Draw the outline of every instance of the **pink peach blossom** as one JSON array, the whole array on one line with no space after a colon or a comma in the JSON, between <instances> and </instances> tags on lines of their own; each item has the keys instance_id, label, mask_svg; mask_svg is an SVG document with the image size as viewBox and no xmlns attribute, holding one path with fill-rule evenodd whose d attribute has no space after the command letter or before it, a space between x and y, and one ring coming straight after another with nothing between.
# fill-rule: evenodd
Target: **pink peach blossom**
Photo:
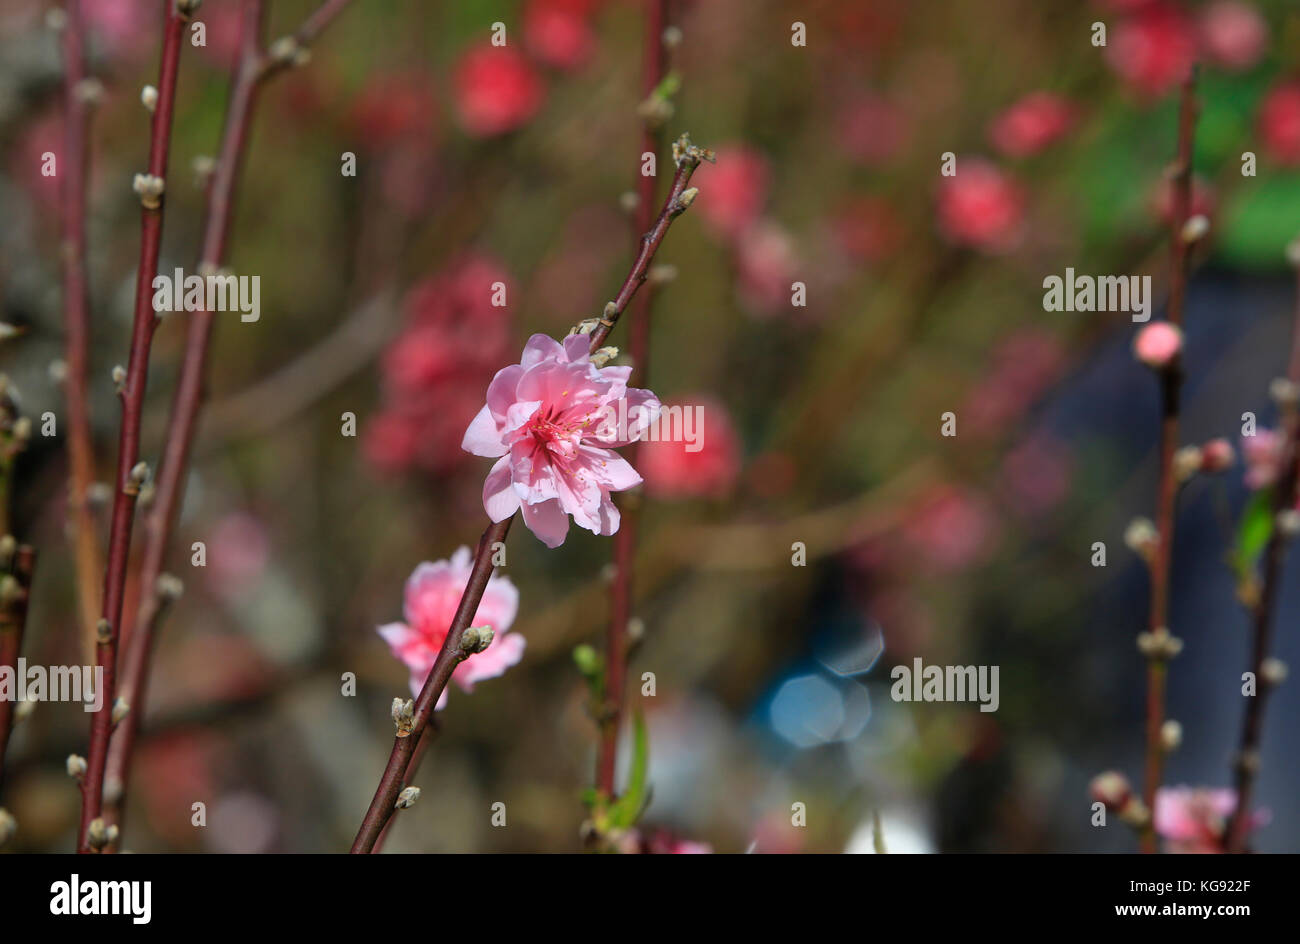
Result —
<instances>
[{"instance_id":1,"label":"pink peach blossom","mask_svg":"<svg viewBox=\"0 0 1300 944\"><path fill-rule=\"evenodd\" d=\"M725 146L718 149L717 170L710 173L709 186L702 192L694 205L706 227L727 240L736 240L757 221L767 194L770 176L769 162L760 152L745 146Z\"/></svg>"},{"instance_id":2,"label":"pink peach blossom","mask_svg":"<svg viewBox=\"0 0 1300 944\"><path fill-rule=\"evenodd\" d=\"M1153 822L1156 832L1169 843L1169 851L1180 853L1221 853L1226 826L1237 806L1237 793L1231 788L1208 789L1180 786L1160 788L1155 797ZM1258 826L1268 821L1270 815L1263 810L1250 816L1250 826Z\"/></svg>"},{"instance_id":3,"label":"pink peach blossom","mask_svg":"<svg viewBox=\"0 0 1300 944\"><path fill-rule=\"evenodd\" d=\"M1192 23L1178 6L1166 0L1153 0L1132 15L1120 21L1112 30L1104 55L1111 68L1142 97L1149 99L1161 96L1186 78L1196 58L1196 35Z\"/></svg>"},{"instance_id":4,"label":"pink peach blossom","mask_svg":"<svg viewBox=\"0 0 1300 944\"><path fill-rule=\"evenodd\" d=\"M1260 428L1252 435L1242 437L1242 455L1245 468L1245 484L1251 491L1270 486L1278 478L1282 460L1282 439L1275 430Z\"/></svg>"},{"instance_id":5,"label":"pink peach blossom","mask_svg":"<svg viewBox=\"0 0 1300 944\"><path fill-rule=\"evenodd\" d=\"M530 52L541 62L554 68L567 71L577 69L589 59L597 40L589 22L590 4L581 0L529 0L523 15L523 27L525 42Z\"/></svg>"},{"instance_id":6,"label":"pink peach blossom","mask_svg":"<svg viewBox=\"0 0 1300 944\"><path fill-rule=\"evenodd\" d=\"M1175 325L1167 321L1155 321L1144 326L1136 335L1134 341L1134 352L1137 359L1153 369L1162 369L1168 366L1181 352L1183 341L1182 331Z\"/></svg>"},{"instance_id":7,"label":"pink peach blossom","mask_svg":"<svg viewBox=\"0 0 1300 944\"><path fill-rule=\"evenodd\" d=\"M730 417L725 407L713 399L696 397L691 402L679 401L684 411L699 407L700 425L697 444L688 449L688 443L681 441L656 441L643 444L638 453L638 462L645 480L647 493L661 497L723 496L733 488L740 470L740 444Z\"/></svg>"},{"instance_id":8,"label":"pink peach blossom","mask_svg":"<svg viewBox=\"0 0 1300 944\"><path fill-rule=\"evenodd\" d=\"M1200 20L1201 44L1209 61L1226 69L1237 71L1248 69L1258 62L1268 42L1268 29L1263 17L1251 5L1233 0L1218 0L1203 9Z\"/></svg>"},{"instance_id":9,"label":"pink peach blossom","mask_svg":"<svg viewBox=\"0 0 1300 944\"><path fill-rule=\"evenodd\" d=\"M1293 166L1300 164L1300 81L1288 81L1273 88L1266 96L1261 106L1258 121L1258 129L1265 151L1275 160L1284 165Z\"/></svg>"},{"instance_id":10,"label":"pink peach blossom","mask_svg":"<svg viewBox=\"0 0 1300 944\"><path fill-rule=\"evenodd\" d=\"M393 654L410 668L410 686L413 694L418 695L441 649L470 576L472 566L471 551L463 545L447 560L419 564L406 583L404 597L404 621L379 626L377 632L388 643ZM509 578L492 575L470 625L491 627L495 635L488 649L461 662L452 673L452 678L464 692L471 692L476 682L499 676L522 659L525 641L521 634L508 632L518 610L518 592ZM446 705L447 692L444 688L436 707L440 710Z\"/></svg>"},{"instance_id":11,"label":"pink peach blossom","mask_svg":"<svg viewBox=\"0 0 1300 944\"><path fill-rule=\"evenodd\" d=\"M476 137L491 137L517 129L531 119L540 107L545 93L543 82L527 59L512 47L497 47L482 45L469 50L462 56L455 69L454 80L456 106L461 124L468 133Z\"/></svg>"},{"instance_id":12,"label":"pink peach blossom","mask_svg":"<svg viewBox=\"0 0 1300 944\"><path fill-rule=\"evenodd\" d=\"M1034 92L1020 99L996 117L989 130L989 138L996 149L1008 157L1027 157L1038 153L1062 137L1069 131L1075 120L1075 108L1060 96L1047 92Z\"/></svg>"},{"instance_id":13,"label":"pink peach blossom","mask_svg":"<svg viewBox=\"0 0 1300 944\"><path fill-rule=\"evenodd\" d=\"M488 388L486 402L465 433L462 448L475 455L498 459L485 480L482 499L489 517L498 523L521 510L526 526L549 547L560 546L567 535L570 515L578 525L606 537L618 530L620 515L609 495L641 484L641 476L611 448L628 444L655 420L661 405L651 392L626 386L632 368L624 366L598 368L589 360L589 337L577 333L561 342L537 333L527 341L520 363L499 370ZM629 420L619 428L608 420L617 415Z\"/></svg>"},{"instance_id":14,"label":"pink peach blossom","mask_svg":"<svg viewBox=\"0 0 1300 944\"><path fill-rule=\"evenodd\" d=\"M992 253L1004 252L1014 247L1020 239L1025 205L1025 196L1019 184L991 162L978 158L958 159L956 175L942 178L938 195L938 224L941 232L950 242Z\"/></svg>"}]
</instances>

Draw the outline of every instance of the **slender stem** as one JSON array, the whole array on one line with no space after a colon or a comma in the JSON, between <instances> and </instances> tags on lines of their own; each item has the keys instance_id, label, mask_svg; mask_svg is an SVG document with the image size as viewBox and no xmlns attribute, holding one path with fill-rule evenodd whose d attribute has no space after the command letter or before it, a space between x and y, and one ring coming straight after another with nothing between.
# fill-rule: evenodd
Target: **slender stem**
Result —
<instances>
[{"instance_id":1,"label":"slender stem","mask_svg":"<svg viewBox=\"0 0 1300 944\"><path fill-rule=\"evenodd\" d=\"M173 398L153 498L144 526L145 542L140 571L140 605L127 638L123 660L121 696L131 708L112 738L106 781L110 817L120 825L134 745L144 713L152 651L166 607L158 587L181 499L206 385L207 365L215 314L206 310L193 311L188 325L182 364ZM262 49L264 0L242 0L240 50L234 69L230 98L216 164L207 195L206 216L199 258L199 271L217 268L223 263L233 215L234 200L258 92L263 82L291 63L293 49L303 49L352 0L326 0L293 35L294 46L278 59Z\"/></svg>"},{"instance_id":2,"label":"slender stem","mask_svg":"<svg viewBox=\"0 0 1300 944\"><path fill-rule=\"evenodd\" d=\"M1282 472L1276 484L1273 499L1273 529L1264 553L1263 573L1260 597L1253 610L1254 624L1250 670L1256 681L1256 694L1247 701L1240 742L1235 767L1236 806L1225 833L1225 850L1230 853L1246 852L1251 815L1250 810L1254 787L1260 764L1260 748L1265 707L1275 682L1266 676L1265 664L1270 652L1287 539L1278 522L1281 513L1296 507L1300 477L1300 411L1295 403L1288 403L1285 409L1283 421ZM1293 384L1300 384L1300 273L1298 273L1291 357L1288 370L1288 380Z\"/></svg>"},{"instance_id":3,"label":"slender stem","mask_svg":"<svg viewBox=\"0 0 1300 944\"><path fill-rule=\"evenodd\" d=\"M153 199L142 198L142 237L137 273L135 306L129 358L121 396L123 406L116 487L110 526L109 549L96 651L97 667L103 670L102 704L93 716L86 774L81 782L83 798L78 847L81 852L90 852L89 837L91 823L101 815L103 785L115 692L116 659L135 508L140 485L133 472L139 460L140 431L147 381L149 355L157 319L152 307L152 281L156 277L162 230L164 198L160 193ZM157 180L166 181L181 46L189 16L178 1L166 5L163 44L155 109L152 119L148 174Z\"/></svg>"},{"instance_id":4,"label":"slender stem","mask_svg":"<svg viewBox=\"0 0 1300 944\"><path fill-rule=\"evenodd\" d=\"M1156 512L1157 541L1151 564L1151 592L1148 625L1149 633L1168 627L1168 608L1170 569L1175 527L1175 505L1178 487L1173 460L1178 444L1182 375L1181 365L1176 362L1161 373L1162 414L1159 441L1159 465ZM1184 237L1184 227L1190 214L1193 148L1196 114L1194 69L1182 85L1179 113L1178 150L1173 179L1173 210L1171 224L1172 268L1166 318L1180 328L1183 322L1190 244ZM1164 658L1149 657L1148 662L1145 736L1146 744L1143 798L1148 811L1154 810L1155 797L1161 782L1165 751L1161 734L1164 723L1168 664ZM1141 849L1146 853L1157 852L1157 837L1150 821L1141 832Z\"/></svg>"},{"instance_id":5,"label":"slender stem","mask_svg":"<svg viewBox=\"0 0 1300 944\"><path fill-rule=\"evenodd\" d=\"M93 652L99 610L100 576L104 569L93 517L87 501L88 490L94 480L94 450L88 410L87 381L89 355L89 317L86 263L86 185L88 152L87 137L90 109L87 97L84 33L81 0L66 0L62 45L64 64L64 135L61 212L65 346L65 381L66 423L70 470L68 498L83 649L88 655Z\"/></svg>"},{"instance_id":6,"label":"slender stem","mask_svg":"<svg viewBox=\"0 0 1300 944\"><path fill-rule=\"evenodd\" d=\"M36 555L34 549L28 545L16 546L11 562L7 561L0 572L4 574L4 586L0 598L0 668L7 668L16 674L23 638ZM16 704L11 698L0 699L0 788L4 783L6 749L12 728Z\"/></svg>"},{"instance_id":7,"label":"slender stem","mask_svg":"<svg viewBox=\"0 0 1300 944\"><path fill-rule=\"evenodd\" d=\"M476 612L493 570L493 546L505 540L513 520L512 516L502 521L490 524L481 537L474 558L470 576L442 647L416 701L413 721L409 734L396 736L389 759L351 849L354 854L370 853L394 810L397 797L406 781L415 747L429 722L434 708L454 669L464 657L460 639ZM648 269L672 222L690 204L681 199L695 170L708 153L691 147L684 148L667 198L651 229L642 237L641 248L625 281L591 337L590 350L598 349L647 276Z\"/></svg>"},{"instance_id":8,"label":"slender stem","mask_svg":"<svg viewBox=\"0 0 1300 944\"><path fill-rule=\"evenodd\" d=\"M619 529L613 540L614 577L611 585L610 604L611 611L606 638L605 702L600 719L600 739L597 753L596 788L607 796L613 796L616 789L616 760L624 706L628 655L627 633L632 607L635 551L641 496L633 494L625 501ZM665 77L667 52L663 37L668 21L668 0L647 0L647 6L642 94L644 101L652 95ZM629 351L634 371L639 371L641 383L648 386L651 312L654 294L653 285L637 298L637 311L629 329ZM633 238L637 241L651 226L657 178L643 173L638 180L638 198L633 218ZM661 124L648 112L642 126L642 153L659 154L663 141ZM628 445L626 458L635 468L637 445L635 441Z\"/></svg>"}]
</instances>

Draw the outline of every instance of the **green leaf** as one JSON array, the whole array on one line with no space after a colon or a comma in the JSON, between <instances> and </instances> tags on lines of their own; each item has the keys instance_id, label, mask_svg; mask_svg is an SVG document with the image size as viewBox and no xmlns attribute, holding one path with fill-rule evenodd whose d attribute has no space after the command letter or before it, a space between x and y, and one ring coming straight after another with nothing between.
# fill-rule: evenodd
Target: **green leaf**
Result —
<instances>
[{"instance_id":1,"label":"green leaf","mask_svg":"<svg viewBox=\"0 0 1300 944\"><path fill-rule=\"evenodd\" d=\"M1257 184L1244 186L1233 202L1222 215L1215 250L1219 258L1231 265L1257 270L1280 269L1284 263L1283 249L1296 235L1298 227L1296 208L1300 203L1300 180L1295 175L1260 177Z\"/></svg>"},{"instance_id":2,"label":"green leaf","mask_svg":"<svg viewBox=\"0 0 1300 944\"><path fill-rule=\"evenodd\" d=\"M638 710L634 717L634 743L633 762L626 790L610 808L610 825L616 828L628 828L636 823L649 803L650 795L647 784L648 758L648 734L642 713Z\"/></svg>"},{"instance_id":3,"label":"green leaf","mask_svg":"<svg viewBox=\"0 0 1300 944\"><path fill-rule=\"evenodd\" d=\"M1253 495L1243 511L1238 528L1233 560L1238 576L1242 576L1251 570L1271 537L1274 523L1272 488L1265 488L1258 491Z\"/></svg>"}]
</instances>

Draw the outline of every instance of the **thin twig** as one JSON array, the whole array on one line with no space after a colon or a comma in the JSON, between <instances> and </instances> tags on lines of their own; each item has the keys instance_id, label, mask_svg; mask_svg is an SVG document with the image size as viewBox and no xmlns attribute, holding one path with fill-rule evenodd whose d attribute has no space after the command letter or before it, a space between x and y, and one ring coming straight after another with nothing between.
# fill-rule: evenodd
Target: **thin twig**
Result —
<instances>
[{"instance_id":1,"label":"thin twig","mask_svg":"<svg viewBox=\"0 0 1300 944\"><path fill-rule=\"evenodd\" d=\"M89 656L94 650L103 562L96 534L95 520L86 497L95 477L93 443L88 407L87 384L89 353L89 313L86 262L86 188L88 152L87 135L93 87L87 77L81 0L66 0L62 40L64 67L64 144L61 173L61 210L65 349L64 353L66 420L70 473L67 497L75 565L78 608L82 630L81 648Z\"/></svg>"},{"instance_id":2,"label":"thin twig","mask_svg":"<svg viewBox=\"0 0 1300 944\"><path fill-rule=\"evenodd\" d=\"M169 596L160 580L181 497L206 383L207 365L215 313L202 309L192 313L187 332L183 360L170 412L153 500L144 526L145 544L140 571L140 605L127 640L123 662L122 697L130 708L112 742L107 779L113 819L120 823L135 738L144 714L151 654ZM209 187L199 269L203 273L218 268L223 262L232 219L234 199L258 91L263 82L283 68L305 60L307 46L351 0L326 0L288 41L277 41L268 52L262 49L263 0L244 0L241 10L240 53L234 69L231 93L216 165Z\"/></svg>"},{"instance_id":3,"label":"thin twig","mask_svg":"<svg viewBox=\"0 0 1300 944\"><path fill-rule=\"evenodd\" d=\"M1175 531L1175 503L1178 486L1173 459L1178 446L1181 388L1184 374L1178 358L1160 373L1162 403L1156 519L1158 538L1151 560L1151 586L1148 633L1167 632L1170 565ZM1184 313L1190 244L1183 234L1191 208L1192 160L1197 103L1195 96L1196 75L1194 69L1182 85L1179 113L1178 148L1173 175L1173 208L1171 226L1172 265L1166 320L1181 328ZM1155 797L1161 783L1165 749L1163 737L1168 658L1158 655L1147 656L1146 745L1143 797L1147 811L1154 811ZM1151 854L1158 850L1153 821L1149 819L1141 831L1141 851Z\"/></svg>"},{"instance_id":4,"label":"thin twig","mask_svg":"<svg viewBox=\"0 0 1300 944\"><path fill-rule=\"evenodd\" d=\"M1245 853L1251 818L1250 809L1255 782L1260 766L1260 749L1265 708L1268 697L1278 681L1266 670L1265 663L1269 658L1287 541L1291 538L1282 527L1281 516L1296 509L1300 476L1300 409L1292 397L1283 398L1281 470L1273 496L1273 527L1264 553L1263 574L1259 597L1253 609L1253 638L1250 670L1256 682L1256 692L1247 702L1239 748L1235 761L1236 806L1225 833L1225 850L1230 853ZM1298 266L1292 349L1287 378L1293 392L1300 384L1300 270Z\"/></svg>"},{"instance_id":5,"label":"thin twig","mask_svg":"<svg viewBox=\"0 0 1300 944\"><path fill-rule=\"evenodd\" d=\"M114 703L116 659L135 508L145 470L138 469L140 430L147 382L149 354L158 319L152 307L152 284L157 272L163 217L164 195L181 46L192 7L190 0L175 0L166 7L157 99L152 119L147 177L135 178L142 205L142 233L129 361L120 394L123 406L116 487L111 520L108 557L96 651L97 667L102 670L102 704L93 716L87 770L82 780L83 801L78 844L80 852L90 852L92 824L100 818L103 787Z\"/></svg>"},{"instance_id":6,"label":"thin twig","mask_svg":"<svg viewBox=\"0 0 1300 944\"><path fill-rule=\"evenodd\" d=\"M24 635L30 591L35 564L35 552L30 545L14 545L12 535L0 538L6 546L4 550L7 559L0 559L0 668L7 668L16 674ZM0 788L4 784L5 756L17 706L13 699L0 699Z\"/></svg>"},{"instance_id":7,"label":"thin twig","mask_svg":"<svg viewBox=\"0 0 1300 944\"><path fill-rule=\"evenodd\" d=\"M610 593L610 616L606 637L605 699L599 720L600 736L597 753L596 788L607 797L615 796L618 742L622 722L628 657L628 626L632 613L634 562L641 498L636 492L625 500L619 528L613 539L614 572ZM663 35L668 24L668 0L647 0L642 93L643 105L652 106L651 99L666 75L667 53ZM653 284L637 298L637 311L628 331L630 360L643 386L649 386L650 325L654 294ZM651 227L657 176L642 174L638 182L637 201L633 217L633 236L636 241ZM643 109L642 153L660 154L663 141L662 124L652 107ZM638 444L634 441L628 445L626 459L635 467Z\"/></svg>"},{"instance_id":8,"label":"thin twig","mask_svg":"<svg viewBox=\"0 0 1300 944\"><path fill-rule=\"evenodd\" d=\"M408 779L408 771L415 748L431 718L434 708L454 669L465 658L460 637L469 626L492 574L494 545L506 540L514 515L502 521L490 524L481 537L475 554L469 579L441 649L414 705L414 716L408 728L399 728L389 759L351 849L354 854L370 853L394 810L398 795ZM689 206L694 194L685 197L690 179L702 159L711 159L711 153L691 146L684 135L677 148L678 163L668 197L650 230L642 237L640 250L614 301L607 305L596 329L592 331L589 349L593 352L599 348L647 276L648 269L673 220Z\"/></svg>"}]
</instances>

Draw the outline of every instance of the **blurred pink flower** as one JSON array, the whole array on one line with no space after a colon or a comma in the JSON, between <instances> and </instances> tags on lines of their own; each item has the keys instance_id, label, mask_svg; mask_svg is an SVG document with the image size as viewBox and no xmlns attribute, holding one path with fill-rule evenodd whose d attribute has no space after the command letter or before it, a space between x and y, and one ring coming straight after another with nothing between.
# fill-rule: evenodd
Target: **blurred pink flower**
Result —
<instances>
[{"instance_id":1,"label":"blurred pink flower","mask_svg":"<svg viewBox=\"0 0 1300 944\"><path fill-rule=\"evenodd\" d=\"M543 83L526 58L512 47L496 47L484 44L464 52L455 68L454 78L455 102L461 125L468 134L477 137L489 137L515 130L531 119L541 106L545 91Z\"/></svg>"},{"instance_id":2,"label":"blurred pink flower","mask_svg":"<svg viewBox=\"0 0 1300 944\"><path fill-rule=\"evenodd\" d=\"M384 151L403 139L427 144L434 131L437 107L432 76L420 69L401 72L380 73L369 78L350 107L348 121L352 133L361 146L374 151Z\"/></svg>"},{"instance_id":3,"label":"blurred pink flower","mask_svg":"<svg viewBox=\"0 0 1300 944\"><path fill-rule=\"evenodd\" d=\"M1071 463L1066 445L1044 434L1039 434L1029 438L1014 448L1003 461L1001 470L1006 499L1013 510L1022 515L1032 517L1046 513L1058 505L1068 492L1071 478Z\"/></svg>"},{"instance_id":4,"label":"blurred pink flower","mask_svg":"<svg viewBox=\"0 0 1300 944\"><path fill-rule=\"evenodd\" d=\"M1228 440L1220 437L1206 441L1202 446L1202 471L1209 473L1215 473L1223 471L1232 466L1236 460L1236 453Z\"/></svg>"},{"instance_id":5,"label":"blurred pink flower","mask_svg":"<svg viewBox=\"0 0 1300 944\"><path fill-rule=\"evenodd\" d=\"M989 129L989 140L999 152L1008 157L1027 157L1038 153L1065 135L1074 124L1076 109L1062 97L1048 92L1034 92L1017 101L996 117Z\"/></svg>"},{"instance_id":6,"label":"blurred pink flower","mask_svg":"<svg viewBox=\"0 0 1300 944\"><path fill-rule=\"evenodd\" d=\"M648 494L668 498L678 498L704 496L717 497L727 494L734 486L740 471L740 444L728 412L722 404L708 397L695 397L665 402L659 428L664 428L664 418L675 405L687 411L699 408L700 426L695 430L697 451L688 451L686 442L678 441L645 442L640 445L637 456Z\"/></svg>"},{"instance_id":7,"label":"blurred pink flower","mask_svg":"<svg viewBox=\"0 0 1300 944\"><path fill-rule=\"evenodd\" d=\"M1169 842L1169 852L1221 854L1226 826L1237 805L1237 793L1231 788L1210 789L1180 786L1159 788L1155 797L1153 821L1156 832ZM1261 810L1250 817L1252 828L1267 822L1269 815Z\"/></svg>"},{"instance_id":8,"label":"blurred pink flower","mask_svg":"<svg viewBox=\"0 0 1300 944\"><path fill-rule=\"evenodd\" d=\"M766 316L791 306L792 286L799 263L793 239L785 229L775 222L763 221L746 230L737 245L736 262L739 294L742 301L753 313Z\"/></svg>"},{"instance_id":9,"label":"blurred pink flower","mask_svg":"<svg viewBox=\"0 0 1300 944\"><path fill-rule=\"evenodd\" d=\"M498 523L521 509L525 525L550 548L561 545L567 534L570 515L578 525L606 537L618 530L620 515L609 494L639 485L642 477L610 447L624 446L656 419L660 404L650 391L627 387L631 366L595 367L588 356L589 337L578 333L560 342L538 333L527 341L520 363L499 370L487 389L487 401L464 434L463 449L475 455L498 459L484 482L483 503L490 518ZM615 416L626 422L609 422Z\"/></svg>"},{"instance_id":10,"label":"blurred pink flower","mask_svg":"<svg viewBox=\"0 0 1300 944\"><path fill-rule=\"evenodd\" d=\"M892 254L901 242L903 235L903 224L892 204L882 198L872 197L862 197L850 200L832 215L831 225L835 239L845 253L857 260L873 262L882 260Z\"/></svg>"},{"instance_id":11,"label":"blurred pink flower","mask_svg":"<svg viewBox=\"0 0 1300 944\"><path fill-rule=\"evenodd\" d=\"M1237 0L1216 0L1201 11L1199 27L1202 47L1208 60L1214 64L1232 71L1249 69L1258 62L1268 43L1268 30L1265 21L1255 8Z\"/></svg>"},{"instance_id":12,"label":"blurred pink flower","mask_svg":"<svg viewBox=\"0 0 1300 944\"><path fill-rule=\"evenodd\" d=\"M162 21L156 5L133 0L97 0L81 5L86 26L117 56L132 57L154 47L157 42L157 31Z\"/></svg>"},{"instance_id":13,"label":"blurred pink flower","mask_svg":"<svg viewBox=\"0 0 1300 944\"><path fill-rule=\"evenodd\" d=\"M885 164L899 154L906 143L909 132L906 113L897 105L882 96L868 93L858 95L843 106L836 122L841 146L850 157L869 165Z\"/></svg>"},{"instance_id":14,"label":"blurred pink flower","mask_svg":"<svg viewBox=\"0 0 1300 944\"><path fill-rule=\"evenodd\" d=\"M597 40L589 22L591 3L587 0L529 0L523 14L524 41L529 51L543 64L561 70L574 70L583 65L589 58Z\"/></svg>"},{"instance_id":15,"label":"blurred pink flower","mask_svg":"<svg viewBox=\"0 0 1300 944\"><path fill-rule=\"evenodd\" d=\"M924 556L926 564L937 570L950 571L963 569L987 558L997 531L997 522L984 499L973 493L955 486L943 485L934 488L916 504L903 524L903 538Z\"/></svg>"},{"instance_id":16,"label":"blurred pink flower","mask_svg":"<svg viewBox=\"0 0 1300 944\"><path fill-rule=\"evenodd\" d=\"M950 242L988 252L1003 252L1013 248L1020 239L1024 213L1025 197L1019 184L992 163L980 158L958 158L955 176L941 178L938 195L938 224L941 232Z\"/></svg>"},{"instance_id":17,"label":"blurred pink flower","mask_svg":"<svg viewBox=\"0 0 1300 944\"><path fill-rule=\"evenodd\" d=\"M693 207L693 213L697 208L704 224L716 234L728 240L736 240L757 221L767 195L770 173L768 161L761 153L749 147L732 145L719 148L716 167L711 169L708 187L702 190Z\"/></svg>"},{"instance_id":18,"label":"blurred pink flower","mask_svg":"<svg viewBox=\"0 0 1300 944\"><path fill-rule=\"evenodd\" d=\"M1217 195L1213 185L1198 175L1193 175L1189 211L1189 216L1201 215L1212 219L1217 207ZM1164 224L1172 224L1174 217L1174 185L1171 179L1163 178L1155 186L1151 199L1151 204L1156 215Z\"/></svg>"},{"instance_id":19,"label":"blurred pink flower","mask_svg":"<svg viewBox=\"0 0 1300 944\"><path fill-rule=\"evenodd\" d=\"M1258 121L1258 129L1265 151L1271 158L1284 165L1293 166L1300 164L1300 81L1292 80L1276 86L1267 94L1261 106Z\"/></svg>"},{"instance_id":20,"label":"blurred pink flower","mask_svg":"<svg viewBox=\"0 0 1300 944\"><path fill-rule=\"evenodd\" d=\"M231 595L246 593L250 585L259 580L265 571L270 557L270 542L266 528L259 517L246 511L227 514L217 523L208 540L206 575L220 593Z\"/></svg>"},{"instance_id":21,"label":"blurred pink flower","mask_svg":"<svg viewBox=\"0 0 1300 944\"><path fill-rule=\"evenodd\" d=\"M1133 346L1135 357L1147 366L1157 370L1165 368L1177 358L1181 352L1183 343L1183 334L1179 327L1167 321L1152 321L1142 327L1135 336Z\"/></svg>"},{"instance_id":22,"label":"blurred pink flower","mask_svg":"<svg viewBox=\"0 0 1300 944\"><path fill-rule=\"evenodd\" d=\"M713 849L709 844L683 838L664 829L656 829L641 837L641 851L650 854L713 854Z\"/></svg>"},{"instance_id":23,"label":"blurred pink flower","mask_svg":"<svg viewBox=\"0 0 1300 944\"><path fill-rule=\"evenodd\" d=\"M1111 28L1105 57L1111 68L1143 98L1153 98L1161 96L1186 78L1196 58L1196 35L1192 23L1180 8L1167 0L1153 0Z\"/></svg>"},{"instance_id":24,"label":"blurred pink flower","mask_svg":"<svg viewBox=\"0 0 1300 944\"><path fill-rule=\"evenodd\" d=\"M1242 436L1242 456L1245 467L1244 482L1249 489L1256 490L1272 485L1277 479L1280 473L1282 458L1282 439L1274 429L1258 428L1253 436Z\"/></svg>"},{"instance_id":25,"label":"blurred pink flower","mask_svg":"<svg viewBox=\"0 0 1300 944\"><path fill-rule=\"evenodd\" d=\"M472 561L470 548L462 546L447 560L418 565L406 583L404 595L404 622L382 625L376 631L389 645L392 653L410 669L410 686L413 694L418 695L442 647L471 573ZM476 682L499 676L522 659L525 641L521 634L508 632L518 611L518 592L509 578L493 574L490 578L470 626L491 626L495 637L487 649L461 662L452 673L452 678L464 692L471 692ZM445 705L448 692L444 689L436 706L440 711Z\"/></svg>"},{"instance_id":26,"label":"blurred pink flower","mask_svg":"<svg viewBox=\"0 0 1300 944\"><path fill-rule=\"evenodd\" d=\"M967 395L962 412L968 430L981 435L995 433L1021 415L1041 392L1058 376L1065 358L1060 342L1048 332L1034 328L1019 330L999 342L993 352L991 368Z\"/></svg>"}]
</instances>

